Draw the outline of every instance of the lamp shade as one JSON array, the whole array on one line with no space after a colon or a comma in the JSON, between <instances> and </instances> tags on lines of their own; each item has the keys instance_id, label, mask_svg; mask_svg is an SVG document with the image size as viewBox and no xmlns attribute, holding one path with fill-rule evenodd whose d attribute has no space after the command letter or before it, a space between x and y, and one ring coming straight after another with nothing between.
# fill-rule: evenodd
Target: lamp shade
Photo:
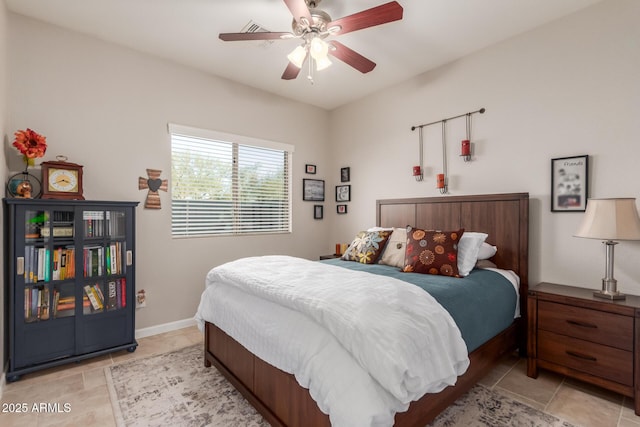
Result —
<instances>
[{"instance_id":1,"label":"lamp shade","mask_svg":"<svg viewBox=\"0 0 640 427\"><path fill-rule=\"evenodd\" d=\"M301 68L307 55L307 53L306 49L302 46L298 46L288 55L287 56L288 60L297 67Z\"/></svg>"},{"instance_id":2,"label":"lamp shade","mask_svg":"<svg viewBox=\"0 0 640 427\"><path fill-rule=\"evenodd\" d=\"M316 68L318 72L325 69L332 65L332 63L327 56L323 57L315 60L316 64Z\"/></svg>"},{"instance_id":3,"label":"lamp shade","mask_svg":"<svg viewBox=\"0 0 640 427\"><path fill-rule=\"evenodd\" d=\"M578 237L608 240L640 240L640 219L635 202L635 198L612 198L608 199L588 199L586 207L586 211L582 222L574 236Z\"/></svg>"},{"instance_id":4,"label":"lamp shade","mask_svg":"<svg viewBox=\"0 0 640 427\"><path fill-rule=\"evenodd\" d=\"M310 54L315 60L319 60L327 57L328 51L328 45L325 41L318 37L314 37L310 43Z\"/></svg>"}]
</instances>

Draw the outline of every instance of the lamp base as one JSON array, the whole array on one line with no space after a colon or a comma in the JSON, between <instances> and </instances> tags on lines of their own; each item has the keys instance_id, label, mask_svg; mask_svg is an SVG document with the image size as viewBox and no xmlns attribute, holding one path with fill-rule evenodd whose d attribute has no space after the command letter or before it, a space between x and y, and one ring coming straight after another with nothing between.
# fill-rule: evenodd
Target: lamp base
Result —
<instances>
[{"instance_id":1,"label":"lamp base","mask_svg":"<svg viewBox=\"0 0 640 427\"><path fill-rule=\"evenodd\" d=\"M626 299L626 295L616 291L615 293L610 292L606 291L594 291L593 295L596 297L611 300L624 300Z\"/></svg>"},{"instance_id":2,"label":"lamp base","mask_svg":"<svg viewBox=\"0 0 640 427\"><path fill-rule=\"evenodd\" d=\"M593 292L595 297L607 299L612 300L624 300L627 296L617 291L617 280L612 277L612 274L608 274L612 269L607 271L607 277L602 279L602 290ZM613 259L612 255L611 258L607 257L608 260ZM613 248L612 244L610 247Z\"/></svg>"}]
</instances>

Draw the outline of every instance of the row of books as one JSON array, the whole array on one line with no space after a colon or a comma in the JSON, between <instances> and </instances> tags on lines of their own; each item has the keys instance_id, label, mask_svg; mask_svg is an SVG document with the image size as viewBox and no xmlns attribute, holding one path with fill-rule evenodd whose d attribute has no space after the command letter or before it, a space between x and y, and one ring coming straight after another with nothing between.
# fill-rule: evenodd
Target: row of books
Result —
<instances>
[{"instance_id":1,"label":"row of books","mask_svg":"<svg viewBox=\"0 0 640 427\"><path fill-rule=\"evenodd\" d=\"M85 237L121 236L125 234L125 218L124 213L120 212L102 211L83 211L83 224Z\"/></svg>"},{"instance_id":2,"label":"row of books","mask_svg":"<svg viewBox=\"0 0 640 427\"><path fill-rule=\"evenodd\" d=\"M58 318L62 317L73 316L75 313L75 296L73 295L62 296L58 289L53 289L53 295L52 314L54 318ZM86 294L83 299L83 307L89 308L90 302Z\"/></svg>"},{"instance_id":3,"label":"row of books","mask_svg":"<svg viewBox=\"0 0 640 427\"><path fill-rule=\"evenodd\" d=\"M39 281L63 280L75 277L75 251L74 246L58 247L51 250L47 247L37 247L33 245L25 245L25 264L24 273L25 283L36 283Z\"/></svg>"},{"instance_id":4,"label":"row of books","mask_svg":"<svg viewBox=\"0 0 640 427\"><path fill-rule=\"evenodd\" d=\"M123 254L126 250L126 242L114 242L107 246L97 246L85 247L83 251L83 255L84 277L93 277L107 275L117 275L125 273L125 263L123 263Z\"/></svg>"},{"instance_id":5,"label":"row of books","mask_svg":"<svg viewBox=\"0 0 640 427\"><path fill-rule=\"evenodd\" d=\"M25 288L24 303L24 309L25 321L30 322L38 320L48 320L50 315L49 310L49 289L45 286L37 286Z\"/></svg>"},{"instance_id":6,"label":"row of books","mask_svg":"<svg viewBox=\"0 0 640 427\"><path fill-rule=\"evenodd\" d=\"M26 323L41 320L48 320L51 314L55 318L75 315L76 300L75 295L67 293L61 294L60 289L54 288L52 304L50 306L49 293L49 288L43 285L24 288L24 315ZM83 305L83 314L87 314L120 309L126 307L126 278L120 278L115 280L109 281L105 284L92 284L84 286ZM106 292L106 299L103 290L104 285Z\"/></svg>"},{"instance_id":7,"label":"row of books","mask_svg":"<svg viewBox=\"0 0 640 427\"><path fill-rule=\"evenodd\" d=\"M48 211L29 211L26 221L25 228L25 238L29 239L45 237L50 237L51 233L51 225L53 225L53 237L73 237L73 226L74 212L70 211L53 211L51 216ZM53 221L49 222L51 218Z\"/></svg>"},{"instance_id":8,"label":"row of books","mask_svg":"<svg viewBox=\"0 0 640 427\"><path fill-rule=\"evenodd\" d=\"M117 310L126 307L126 278L121 278L115 280L109 281L105 284L106 298L102 288L103 285L99 284L85 285L84 290L85 294L89 301L89 310L84 309L85 314L92 312L97 312L105 310Z\"/></svg>"}]
</instances>

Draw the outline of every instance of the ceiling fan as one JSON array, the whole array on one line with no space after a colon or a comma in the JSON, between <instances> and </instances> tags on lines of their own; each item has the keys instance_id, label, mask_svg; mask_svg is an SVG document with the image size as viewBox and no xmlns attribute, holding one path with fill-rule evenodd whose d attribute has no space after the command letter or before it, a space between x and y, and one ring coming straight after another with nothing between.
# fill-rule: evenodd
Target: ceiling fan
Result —
<instances>
[{"instance_id":1,"label":"ceiling fan","mask_svg":"<svg viewBox=\"0 0 640 427\"><path fill-rule=\"evenodd\" d=\"M316 63L316 70L321 70L331 65L329 55L342 61L363 73L367 73L373 70L377 64L335 40L324 41L327 37L340 35L402 19L403 13L403 8L398 2L394 1L334 20L325 12L316 8L321 0L283 0L293 15L292 32L220 33L219 38L224 41L299 39L303 42L287 56L289 63L281 78L287 80L296 79L305 61L310 56L308 77L313 83L312 72L312 62Z\"/></svg>"}]
</instances>

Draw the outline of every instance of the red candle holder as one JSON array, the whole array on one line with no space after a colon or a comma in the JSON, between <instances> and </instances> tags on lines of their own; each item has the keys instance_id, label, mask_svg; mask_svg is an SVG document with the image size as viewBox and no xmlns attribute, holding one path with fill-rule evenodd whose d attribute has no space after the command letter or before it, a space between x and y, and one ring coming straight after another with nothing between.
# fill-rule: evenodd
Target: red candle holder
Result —
<instances>
[{"instance_id":1,"label":"red candle holder","mask_svg":"<svg viewBox=\"0 0 640 427\"><path fill-rule=\"evenodd\" d=\"M464 161L467 162L471 160L471 145L470 140L466 139L461 141L461 152L460 156L463 157Z\"/></svg>"},{"instance_id":2,"label":"red candle holder","mask_svg":"<svg viewBox=\"0 0 640 427\"><path fill-rule=\"evenodd\" d=\"M423 177L423 172L421 166L414 166L413 169L413 175L417 181L422 181Z\"/></svg>"}]
</instances>

